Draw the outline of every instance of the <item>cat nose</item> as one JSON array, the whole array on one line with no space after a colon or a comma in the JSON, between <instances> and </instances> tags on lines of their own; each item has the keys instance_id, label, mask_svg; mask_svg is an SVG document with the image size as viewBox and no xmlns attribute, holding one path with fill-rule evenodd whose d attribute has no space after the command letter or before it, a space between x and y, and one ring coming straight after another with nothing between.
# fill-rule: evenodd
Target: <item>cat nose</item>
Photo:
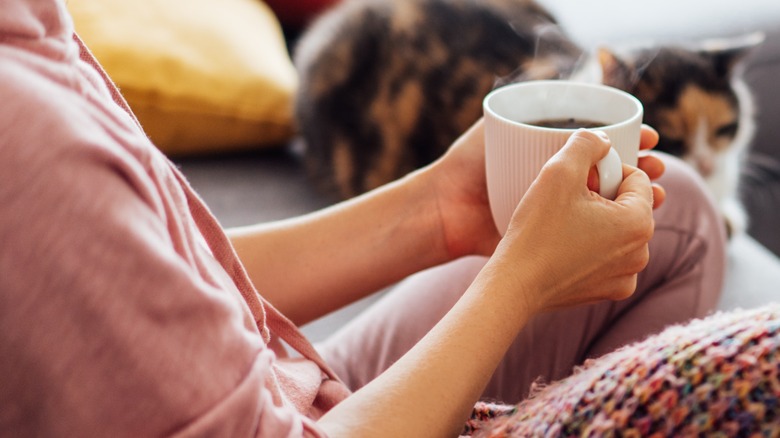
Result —
<instances>
[{"instance_id":1,"label":"cat nose","mask_svg":"<svg viewBox=\"0 0 780 438\"><path fill-rule=\"evenodd\" d=\"M697 157L695 161L695 165L697 169L702 176L707 177L713 173L714 169L714 162L712 159L705 157Z\"/></svg>"}]
</instances>

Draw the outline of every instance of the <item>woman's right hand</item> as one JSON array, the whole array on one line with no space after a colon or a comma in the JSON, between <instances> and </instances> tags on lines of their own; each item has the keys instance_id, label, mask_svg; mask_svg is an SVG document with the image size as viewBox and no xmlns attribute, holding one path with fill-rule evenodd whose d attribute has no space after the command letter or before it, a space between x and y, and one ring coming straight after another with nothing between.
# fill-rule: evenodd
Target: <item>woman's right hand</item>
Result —
<instances>
[{"instance_id":1,"label":"woman's right hand","mask_svg":"<svg viewBox=\"0 0 780 438\"><path fill-rule=\"evenodd\" d=\"M575 133L557 155L548 162L515 211L507 233L501 241L491 262L495 269L506 270L505 274L518 278L522 291L533 291L537 295L523 296L527 309L531 314L547 310L606 299L623 299L629 297L636 289L637 273L647 265L649 258L648 243L653 234L653 187L646 173L624 164L624 180L614 201L605 199L587 188L589 171L595 163L605 156L610 146L607 136L582 130Z\"/></svg>"},{"instance_id":2,"label":"woman's right hand","mask_svg":"<svg viewBox=\"0 0 780 438\"><path fill-rule=\"evenodd\" d=\"M625 298L635 289L636 275L648 261L648 243L653 231L653 189L646 173L635 168L624 166L624 179L615 202L606 200L587 188L589 169L608 152L608 141L588 132L578 132L572 136L565 146L544 168L517 208L509 228L488 262L458 301L420 341L385 372L340 403L319 420L320 426L331 436L413 437L455 436L462 430L463 422L509 347L531 317L540 311L596 300ZM453 171L470 165L473 173L465 179L477 186L468 199L477 200L484 197L484 170L482 161L468 163L468 158L482 159L480 128L479 124L457 144L447 161L439 162L440 171ZM477 223L485 222L489 211L484 200L473 204L482 206ZM489 224L492 233L498 241L496 228ZM420 415L420 405L427 406L424 415ZM365 409L376 405L382 409Z\"/></svg>"}]
</instances>

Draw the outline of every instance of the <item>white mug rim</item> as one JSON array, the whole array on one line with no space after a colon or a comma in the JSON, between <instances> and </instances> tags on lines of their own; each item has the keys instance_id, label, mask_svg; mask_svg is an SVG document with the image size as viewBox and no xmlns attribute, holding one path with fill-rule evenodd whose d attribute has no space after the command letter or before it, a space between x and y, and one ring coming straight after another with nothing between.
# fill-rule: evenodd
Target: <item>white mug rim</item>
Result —
<instances>
[{"instance_id":1,"label":"white mug rim","mask_svg":"<svg viewBox=\"0 0 780 438\"><path fill-rule=\"evenodd\" d=\"M496 95L505 93L518 88L575 86L575 87L595 89L627 98L632 102L634 110L630 116L619 122L613 123L591 128L587 128L588 130L619 129L634 122L637 117L642 117L643 113L643 106L639 99L627 92L607 85L565 80L534 80L532 81L520 82L506 85L492 90L485 98L483 102L484 110L490 114L490 116L505 123L531 129L550 132L563 132L572 133L582 128L566 128L546 127L533 124L529 122L523 122L508 118L500 114L491 107L491 101Z\"/></svg>"}]
</instances>

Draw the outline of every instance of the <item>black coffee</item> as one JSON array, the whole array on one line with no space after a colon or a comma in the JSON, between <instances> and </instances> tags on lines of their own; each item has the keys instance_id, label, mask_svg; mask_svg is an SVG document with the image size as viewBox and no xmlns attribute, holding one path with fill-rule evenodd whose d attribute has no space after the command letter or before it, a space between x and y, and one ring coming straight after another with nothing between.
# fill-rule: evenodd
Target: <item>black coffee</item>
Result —
<instances>
[{"instance_id":1,"label":"black coffee","mask_svg":"<svg viewBox=\"0 0 780 438\"><path fill-rule=\"evenodd\" d=\"M526 123L529 124L542 127L563 129L596 128L605 126L605 123L591 120L570 118L563 118L559 119L545 119Z\"/></svg>"}]
</instances>

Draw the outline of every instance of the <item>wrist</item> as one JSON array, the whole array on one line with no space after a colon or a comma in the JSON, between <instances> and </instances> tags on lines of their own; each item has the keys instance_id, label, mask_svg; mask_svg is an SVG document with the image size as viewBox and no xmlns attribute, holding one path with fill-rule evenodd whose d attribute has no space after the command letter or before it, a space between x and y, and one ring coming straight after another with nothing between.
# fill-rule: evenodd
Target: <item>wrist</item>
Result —
<instances>
[{"instance_id":1,"label":"wrist","mask_svg":"<svg viewBox=\"0 0 780 438\"><path fill-rule=\"evenodd\" d=\"M483 175L473 175L469 166L464 166L442 159L421 170L421 176L428 178L424 186L431 199L429 203L431 214L435 215L437 226L436 231L440 238L440 246L444 259L448 261L471 255L491 256L501 238L495 226L491 212Z\"/></svg>"},{"instance_id":2,"label":"wrist","mask_svg":"<svg viewBox=\"0 0 780 438\"><path fill-rule=\"evenodd\" d=\"M488 277L489 288L492 300L509 304L509 311L513 313L514 319L520 321L528 319L539 313L542 308L540 298L544 296L543 289L535 277L536 268L531 261L517 259L506 254L499 248L496 252L488 261L483 270Z\"/></svg>"},{"instance_id":3,"label":"wrist","mask_svg":"<svg viewBox=\"0 0 780 438\"><path fill-rule=\"evenodd\" d=\"M453 254L446 238L444 218L446 213L436 189L438 182L437 176L429 166L417 170L408 174L399 181L407 193L409 201L405 210L409 215L411 219L417 222L421 239L425 244L425 251L431 259L432 266L447 262L457 258Z\"/></svg>"}]
</instances>

